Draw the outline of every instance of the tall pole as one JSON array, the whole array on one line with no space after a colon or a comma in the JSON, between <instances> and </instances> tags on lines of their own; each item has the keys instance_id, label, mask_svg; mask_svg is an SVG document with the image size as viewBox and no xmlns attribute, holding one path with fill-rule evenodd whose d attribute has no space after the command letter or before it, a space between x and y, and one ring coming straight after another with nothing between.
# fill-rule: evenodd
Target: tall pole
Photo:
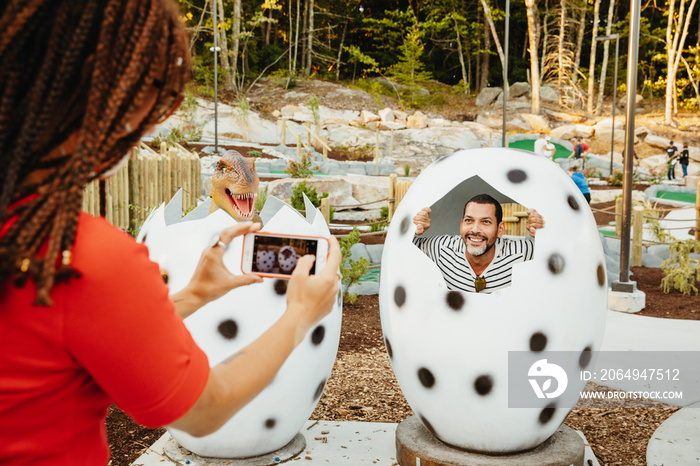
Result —
<instances>
[{"instance_id":1,"label":"tall pole","mask_svg":"<svg viewBox=\"0 0 700 466\"><path fill-rule=\"evenodd\" d=\"M508 93L508 67L509 45L509 28L510 6L510 0L506 0L505 21L504 59L503 72L503 117L502 140L502 147L507 147L506 128L506 108Z\"/></svg>"},{"instance_id":2,"label":"tall pole","mask_svg":"<svg viewBox=\"0 0 700 466\"><path fill-rule=\"evenodd\" d=\"M213 0L212 4L213 10L214 45L213 47L214 57L214 91L215 103L214 114L215 138L215 154L219 154L218 147L218 64L217 60L218 54L218 38L217 15L217 0Z\"/></svg>"},{"instance_id":3,"label":"tall pole","mask_svg":"<svg viewBox=\"0 0 700 466\"><path fill-rule=\"evenodd\" d=\"M629 281L630 236L631 224L631 213L634 143L634 127L637 81L638 50L640 14L640 0L631 0L630 19L630 28L628 54L627 91L625 149L623 183L623 203L620 260L620 271L619 282L613 282L612 291L634 292L636 288L635 284Z\"/></svg>"},{"instance_id":4,"label":"tall pole","mask_svg":"<svg viewBox=\"0 0 700 466\"><path fill-rule=\"evenodd\" d=\"M613 94L612 117L612 125L611 136L612 140L611 145L610 175L612 178L613 174L613 162L614 144L615 140L614 136L615 126L615 120L616 102L617 104L616 96L618 69L619 43L619 34L614 34L610 37L614 37L616 41L615 56L615 65L613 87Z\"/></svg>"}]
</instances>

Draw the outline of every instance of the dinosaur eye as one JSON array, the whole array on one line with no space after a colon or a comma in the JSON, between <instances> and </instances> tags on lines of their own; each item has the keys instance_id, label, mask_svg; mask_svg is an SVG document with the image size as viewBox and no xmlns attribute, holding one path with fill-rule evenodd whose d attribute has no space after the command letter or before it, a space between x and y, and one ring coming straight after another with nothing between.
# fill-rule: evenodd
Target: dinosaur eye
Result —
<instances>
[{"instance_id":1,"label":"dinosaur eye","mask_svg":"<svg viewBox=\"0 0 700 466\"><path fill-rule=\"evenodd\" d=\"M221 170L222 173L225 174L227 173L227 169L226 167L222 167Z\"/></svg>"}]
</instances>

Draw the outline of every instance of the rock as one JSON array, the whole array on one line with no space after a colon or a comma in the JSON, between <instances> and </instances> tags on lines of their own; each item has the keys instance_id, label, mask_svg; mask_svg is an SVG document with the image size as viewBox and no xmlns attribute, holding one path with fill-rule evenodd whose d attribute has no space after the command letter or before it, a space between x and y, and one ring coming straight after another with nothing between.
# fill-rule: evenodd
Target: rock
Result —
<instances>
[{"instance_id":1,"label":"rock","mask_svg":"<svg viewBox=\"0 0 700 466\"><path fill-rule=\"evenodd\" d=\"M364 110L363 109L360 113L360 121L361 125L366 126L369 122L379 121L380 117L377 115L371 112Z\"/></svg>"},{"instance_id":2,"label":"rock","mask_svg":"<svg viewBox=\"0 0 700 466\"><path fill-rule=\"evenodd\" d=\"M282 114L281 111L277 110L274 110L272 114L274 117L278 118L283 115Z\"/></svg>"},{"instance_id":3,"label":"rock","mask_svg":"<svg viewBox=\"0 0 700 466\"><path fill-rule=\"evenodd\" d=\"M381 259L383 251L384 245L382 244L375 244L373 245L367 245L367 250L369 254L370 258L370 262L373 264L377 264L381 263Z\"/></svg>"},{"instance_id":4,"label":"rock","mask_svg":"<svg viewBox=\"0 0 700 466\"><path fill-rule=\"evenodd\" d=\"M300 110L298 106L292 104L288 104L283 107L280 111L282 116L285 117L292 117L296 112Z\"/></svg>"},{"instance_id":5,"label":"rock","mask_svg":"<svg viewBox=\"0 0 700 466\"><path fill-rule=\"evenodd\" d=\"M440 127L451 126L451 122L442 118L433 118L428 121L428 127Z\"/></svg>"},{"instance_id":6,"label":"rock","mask_svg":"<svg viewBox=\"0 0 700 466\"><path fill-rule=\"evenodd\" d=\"M339 119L333 118L323 119L323 124L326 125L332 124L341 125L350 125L350 121L346 120Z\"/></svg>"},{"instance_id":7,"label":"rock","mask_svg":"<svg viewBox=\"0 0 700 466\"><path fill-rule=\"evenodd\" d=\"M290 119L295 121L304 123L305 122L313 122L314 120L313 113L312 115L311 111L303 108L301 108L292 115Z\"/></svg>"},{"instance_id":8,"label":"rock","mask_svg":"<svg viewBox=\"0 0 700 466\"><path fill-rule=\"evenodd\" d=\"M502 117L499 115L484 112L480 112L477 116L476 121L477 123L485 126L489 128L498 129L502 128Z\"/></svg>"},{"instance_id":9,"label":"rock","mask_svg":"<svg viewBox=\"0 0 700 466\"><path fill-rule=\"evenodd\" d=\"M635 135L641 142L645 142L646 137L648 136L650 132L648 128L644 126L639 126L641 127L635 127Z\"/></svg>"},{"instance_id":10,"label":"rock","mask_svg":"<svg viewBox=\"0 0 700 466\"><path fill-rule=\"evenodd\" d=\"M612 118L607 118L602 120L601 120L594 125L594 128L597 134L599 130L604 129L608 129L612 128L613 124ZM615 118L614 123L616 130L619 128L624 130L624 118Z\"/></svg>"},{"instance_id":11,"label":"rock","mask_svg":"<svg viewBox=\"0 0 700 466\"><path fill-rule=\"evenodd\" d=\"M613 132L612 128L603 128L601 129L596 129L596 135L599 141L608 143L611 142L613 136ZM614 133L614 138L616 143L625 143L625 132L624 128L617 128L616 126Z\"/></svg>"},{"instance_id":12,"label":"rock","mask_svg":"<svg viewBox=\"0 0 700 466\"><path fill-rule=\"evenodd\" d=\"M547 102L559 102L559 95L558 91L553 88L549 86L541 86L540 91L540 100Z\"/></svg>"},{"instance_id":13,"label":"rock","mask_svg":"<svg viewBox=\"0 0 700 466\"><path fill-rule=\"evenodd\" d=\"M385 124L383 121L380 125L380 130L396 130L405 129L406 127L407 126L403 123L395 122L386 122Z\"/></svg>"},{"instance_id":14,"label":"rock","mask_svg":"<svg viewBox=\"0 0 700 466\"><path fill-rule=\"evenodd\" d=\"M525 82L516 82L510 86L509 91L509 98L515 98L528 95L530 91L530 87L529 83Z\"/></svg>"},{"instance_id":15,"label":"rock","mask_svg":"<svg viewBox=\"0 0 700 466\"><path fill-rule=\"evenodd\" d=\"M407 127L414 129L423 129L427 127L427 116L419 111L417 111L407 119Z\"/></svg>"},{"instance_id":16,"label":"rock","mask_svg":"<svg viewBox=\"0 0 700 466\"><path fill-rule=\"evenodd\" d=\"M371 262L371 258L366 245L362 243L355 243L351 248L351 260L357 261L364 256L367 260Z\"/></svg>"},{"instance_id":17,"label":"rock","mask_svg":"<svg viewBox=\"0 0 700 466\"><path fill-rule=\"evenodd\" d=\"M543 108L542 113L549 115L554 118L560 121L571 123L579 123L584 120L584 116L580 115L574 115L567 113L554 111L549 109Z\"/></svg>"},{"instance_id":18,"label":"rock","mask_svg":"<svg viewBox=\"0 0 700 466\"><path fill-rule=\"evenodd\" d=\"M569 140L576 137L576 125L562 125L551 130L550 135L556 137Z\"/></svg>"},{"instance_id":19,"label":"rock","mask_svg":"<svg viewBox=\"0 0 700 466\"><path fill-rule=\"evenodd\" d=\"M575 135L582 138L586 139L591 138L595 134L595 130L594 127L582 124L576 124L575 127Z\"/></svg>"},{"instance_id":20,"label":"rock","mask_svg":"<svg viewBox=\"0 0 700 466\"><path fill-rule=\"evenodd\" d=\"M487 87L482 90L476 100L474 105L481 106L486 106L490 104L501 94L503 90L499 87L489 88Z\"/></svg>"},{"instance_id":21,"label":"rock","mask_svg":"<svg viewBox=\"0 0 700 466\"><path fill-rule=\"evenodd\" d=\"M663 151L664 151L670 141L669 138L662 137L651 134L649 134L644 138L644 142Z\"/></svg>"},{"instance_id":22,"label":"rock","mask_svg":"<svg viewBox=\"0 0 700 466\"><path fill-rule=\"evenodd\" d=\"M409 115L405 112L398 110L394 110L393 113L396 120L404 121L407 120L408 116Z\"/></svg>"},{"instance_id":23,"label":"rock","mask_svg":"<svg viewBox=\"0 0 700 466\"><path fill-rule=\"evenodd\" d=\"M529 113L523 113L519 115L522 119L526 121L534 132L542 132L546 133L550 132L550 127L548 122L541 116Z\"/></svg>"},{"instance_id":24,"label":"rock","mask_svg":"<svg viewBox=\"0 0 700 466\"><path fill-rule=\"evenodd\" d=\"M391 108L385 108L379 111L379 116L382 122L392 122L396 119L395 118L394 114Z\"/></svg>"}]
</instances>

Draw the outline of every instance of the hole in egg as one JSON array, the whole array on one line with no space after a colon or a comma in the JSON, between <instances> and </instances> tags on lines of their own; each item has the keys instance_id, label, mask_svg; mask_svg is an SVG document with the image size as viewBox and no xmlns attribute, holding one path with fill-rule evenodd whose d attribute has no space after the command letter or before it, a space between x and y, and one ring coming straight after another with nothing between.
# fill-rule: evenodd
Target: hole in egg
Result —
<instances>
[{"instance_id":1,"label":"hole in egg","mask_svg":"<svg viewBox=\"0 0 700 466\"><path fill-rule=\"evenodd\" d=\"M512 270L520 263L531 260L534 256L535 240L529 236L526 229L528 208L499 191L478 176L473 176L460 183L444 196L431 205L421 206L430 208L430 227L420 235L413 235L413 244L432 260L442 275L449 291L487 294L511 287ZM516 168L508 171L506 176L512 184L525 184L529 178L524 170ZM461 309L464 300L455 299L455 295L448 295L448 304L453 310ZM493 259L482 266L480 262L494 253ZM404 219L401 224L401 232L405 234L405 227L408 222ZM408 231L415 232L415 226ZM500 206L499 212L494 202ZM500 215L501 222L496 221Z\"/></svg>"}]
</instances>

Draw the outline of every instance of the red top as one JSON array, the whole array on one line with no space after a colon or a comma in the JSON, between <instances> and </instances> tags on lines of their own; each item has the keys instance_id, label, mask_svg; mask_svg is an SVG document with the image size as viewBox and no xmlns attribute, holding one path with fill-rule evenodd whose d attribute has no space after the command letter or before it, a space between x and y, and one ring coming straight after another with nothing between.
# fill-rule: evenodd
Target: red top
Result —
<instances>
[{"instance_id":1,"label":"red top","mask_svg":"<svg viewBox=\"0 0 700 466\"><path fill-rule=\"evenodd\" d=\"M31 279L19 290L7 281L0 290L0 464L7 466L105 465L109 457L105 426L107 408L113 402L140 423L150 427L166 425L178 419L192 407L204 389L209 373L209 361L193 340L171 303L157 265L149 261L146 248L102 219L81 213L73 252L73 267L83 274L81 278L55 284L51 294L55 305L48 307L35 307L36 287Z\"/></svg>"}]
</instances>

